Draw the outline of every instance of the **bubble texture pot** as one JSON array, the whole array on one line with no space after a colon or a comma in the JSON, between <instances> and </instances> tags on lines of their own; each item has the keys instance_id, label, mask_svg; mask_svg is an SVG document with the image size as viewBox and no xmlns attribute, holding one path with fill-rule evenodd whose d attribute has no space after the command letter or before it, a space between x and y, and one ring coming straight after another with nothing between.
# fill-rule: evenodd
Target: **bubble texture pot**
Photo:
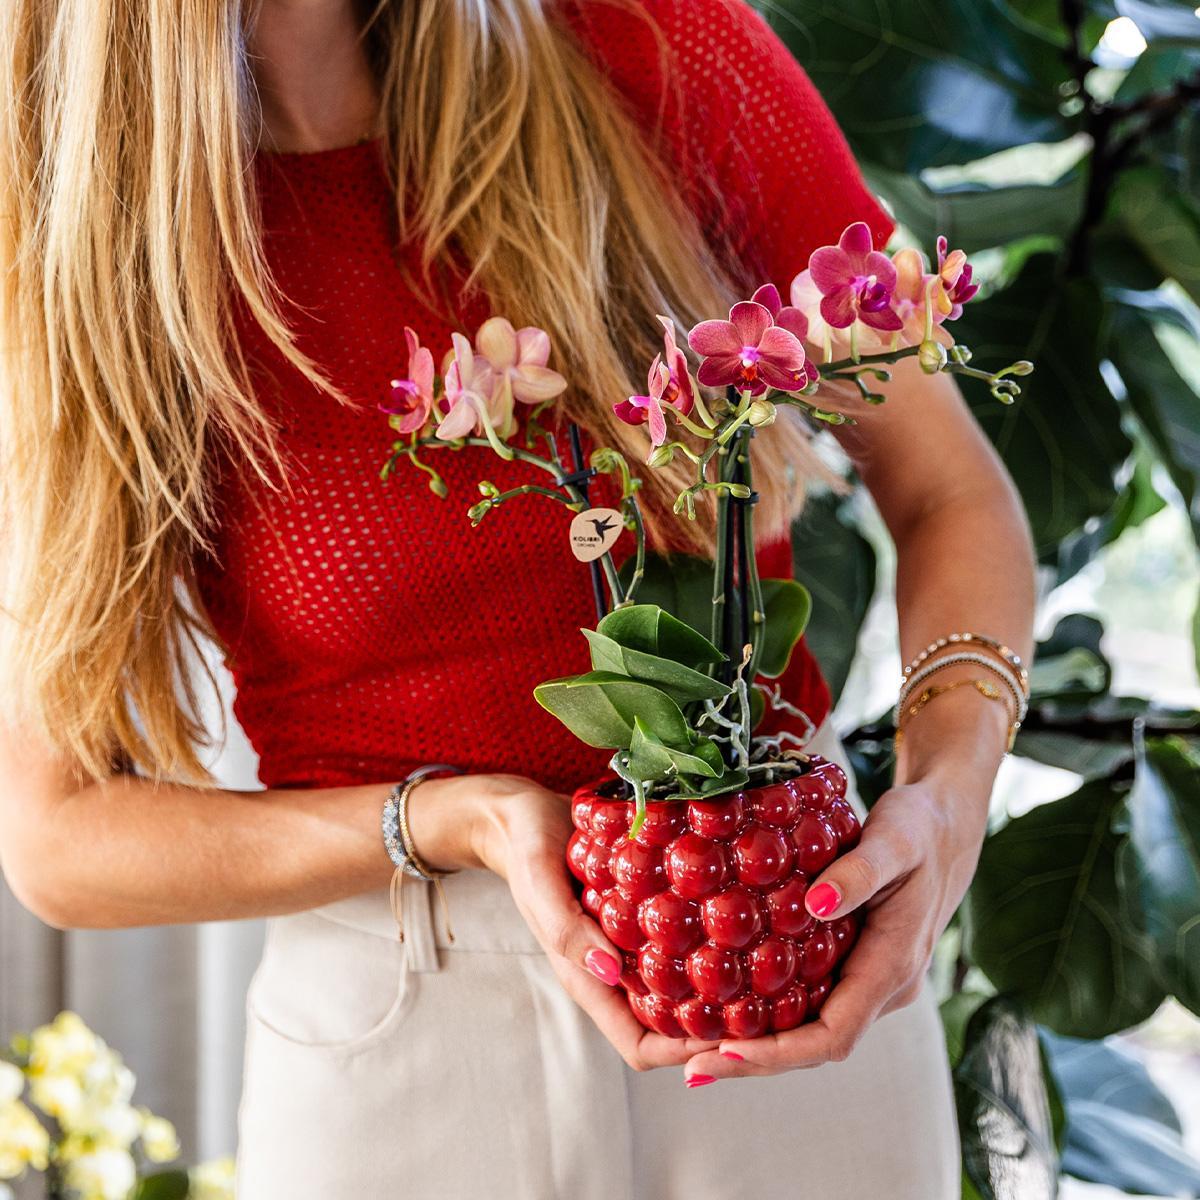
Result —
<instances>
[{"instance_id":1,"label":"bubble texture pot","mask_svg":"<svg viewBox=\"0 0 1200 1200\"><path fill-rule=\"evenodd\" d=\"M575 830L568 847L568 867L582 886L582 904L624 955L621 982L642 1025L668 1037L749 1038L793 1028L815 1018L858 931L856 916L818 923L803 907L808 883L859 840L860 823L846 800L846 776L837 764L812 756L803 774L787 781L703 801L651 801L643 827L634 839L628 837L634 814L633 801L609 798L591 787L577 790L571 807Z\"/></svg>"}]
</instances>

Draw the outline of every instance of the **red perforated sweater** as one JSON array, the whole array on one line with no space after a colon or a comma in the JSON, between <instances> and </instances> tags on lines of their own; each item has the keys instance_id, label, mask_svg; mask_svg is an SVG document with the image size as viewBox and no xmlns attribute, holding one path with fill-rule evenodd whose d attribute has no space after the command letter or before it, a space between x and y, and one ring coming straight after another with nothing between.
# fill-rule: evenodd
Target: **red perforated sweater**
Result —
<instances>
[{"instance_id":1,"label":"red perforated sweater","mask_svg":"<svg viewBox=\"0 0 1200 1200\"><path fill-rule=\"evenodd\" d=\"M212 456L218 511L213 552L196 563L201 596L224 643L237 690L235 712L260 757L260 777L266 786L310 787L393 780L423 761L448 761L474 770L522 773L563 791L600 773L608 753L583 747L532 699L535 683L589 666L580 627L595 620L588 572L570 554L562 508L535 498L510 505L474 530L464 516L480 477L506 488L527 481L528 468L501 462L485 449L438 454L452 498L439 501L413 470L382 483L378 472L393 436L376 405L406 361L403 326L413 326L426 346L448 346L451 328L404 285L396 248L393 203L376 143L306 154L259 154L256 164L269 265L298 314L298 343L356 403L347 408L309 386L249 324L241 332L260 402L277 416L291 468L292 495L273 494L233 460ZM666 78L660 44L642 18L600 0L560 0L560 13L646 130L663 118L661 152L671 156L708 229L737 230L740 255L784 289L815 247L835 241L846 224L863 218L884 242L892 225L868 193L830 113L786 50L742 0L639 0L666 36ZM828 712L828 692L810 655L801 646L783 679L784 694L819 722ZM784 542L759 552L764 576L791 575L790 549ZM490 313L485 302L462 304L457 327L471 334Z\"/></svg>"}]
</instances>

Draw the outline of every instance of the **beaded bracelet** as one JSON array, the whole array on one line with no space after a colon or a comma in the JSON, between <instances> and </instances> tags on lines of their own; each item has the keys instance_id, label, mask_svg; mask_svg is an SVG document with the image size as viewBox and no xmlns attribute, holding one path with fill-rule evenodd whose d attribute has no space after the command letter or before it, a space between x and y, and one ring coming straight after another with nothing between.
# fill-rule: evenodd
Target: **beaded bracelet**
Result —
<instances>
[{"instance_id":1,"label":"beaded bracelet","mask_svg":"<svg viewBox=\"0 0 1200 1200\"><path fill-rule=\"evenodd\" d=\"M443 877L457 872L432 868L420 858L413 843L407 817L408 800L415 785L435 774L463 774L462 769L446 764L432 764L416 769L401 783L393 787L385 802L381 821L384 844L394 868L389 891L390 905L397 927L398 941L404 942L403 909L403 883L406 875L434 885L442 907L449 943L455 940L450 921L449 908L442 882Z\"/></svg>"},{"instance_id":2,"label":"beaded bracelet","mask_svg":"<svg viewBox=\"0 0 1200 1200\"><path fill-rule=\"evenodd\" d=\"M903 670L903 676L905 681L933 655L950 646L978 644L994 652L1009 666L1018 678L1023 694L1028 698L1030 689L1028 673L1020 656L1005 644L988 636L970 632L957 632L938 638L919 653Z\"/></svg>"},{"instance_id":3,"label":"beaded bracelet","mask_svg":"<svg viewBox=\"0 0 1200 1200\"><path fill-rule=\"evenodd\" d=\"M901 714L908 699L919 684L950 666L960 663L969 663L980 666L998 676L1005 684L1014 699L1014 717L1010 739L1014 738L1024 720L1027 710L1027 701L1016 676L1004 665L992 658L972 651L960 651L940 658L919 670L903 684L894 713L894 723L899 726Z\"/></svg>"}]
</instances>

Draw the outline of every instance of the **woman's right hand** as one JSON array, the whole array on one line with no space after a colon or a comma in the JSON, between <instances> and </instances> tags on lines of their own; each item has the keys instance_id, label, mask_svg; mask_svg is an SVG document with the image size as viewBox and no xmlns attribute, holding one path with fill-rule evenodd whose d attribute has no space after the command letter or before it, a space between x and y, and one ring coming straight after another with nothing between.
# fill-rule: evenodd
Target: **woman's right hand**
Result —
<instances>
[{"instance_id":1,"label":"woman's right hand","mask_svg":"<svg viewBox=\"0 0 1200 1200\"><path fill-rule=\"evenodd\" d=\"M563 987L634 1070L683 1065L693 1055L718 1044L697 1039L672 1039L647 1031L634 1016L618 983L621 955L596 922L581 909L566 863L566 846L573 830L568 799L519 776L485 775L428 781L415 789L409 815L414 842L434 866L487 868L503 878L508 884L516 906L546 954ZM450 824L457 826L457 834L451 837Z\"/></svg>"}]
</instances>

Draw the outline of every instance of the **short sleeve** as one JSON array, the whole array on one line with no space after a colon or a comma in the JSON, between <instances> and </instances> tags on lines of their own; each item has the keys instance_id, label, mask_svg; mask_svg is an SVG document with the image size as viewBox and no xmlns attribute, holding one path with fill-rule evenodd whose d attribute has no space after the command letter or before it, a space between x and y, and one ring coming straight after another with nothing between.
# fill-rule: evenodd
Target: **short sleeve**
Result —
<instances>
[{"instance_id":1,"label":"short sleeve","mask_svg":"<svg viewBox=\"0 0 1200 1200\"><path fill-rule=\"evenodd\" d=\"M732 257L735 273L751 283L771 281L784 288L818 246L835 243L847 224L866 221L878 246L885 244L894 229L893 221L869 191L842 132L809 77L761 16L742 0L643 0L630 7L607 0L577 0L586 38L594 46L597 59L637 113L644 128L656 130L682 177L685 192L712 243Z\"/></svg>"}]
</instances>

